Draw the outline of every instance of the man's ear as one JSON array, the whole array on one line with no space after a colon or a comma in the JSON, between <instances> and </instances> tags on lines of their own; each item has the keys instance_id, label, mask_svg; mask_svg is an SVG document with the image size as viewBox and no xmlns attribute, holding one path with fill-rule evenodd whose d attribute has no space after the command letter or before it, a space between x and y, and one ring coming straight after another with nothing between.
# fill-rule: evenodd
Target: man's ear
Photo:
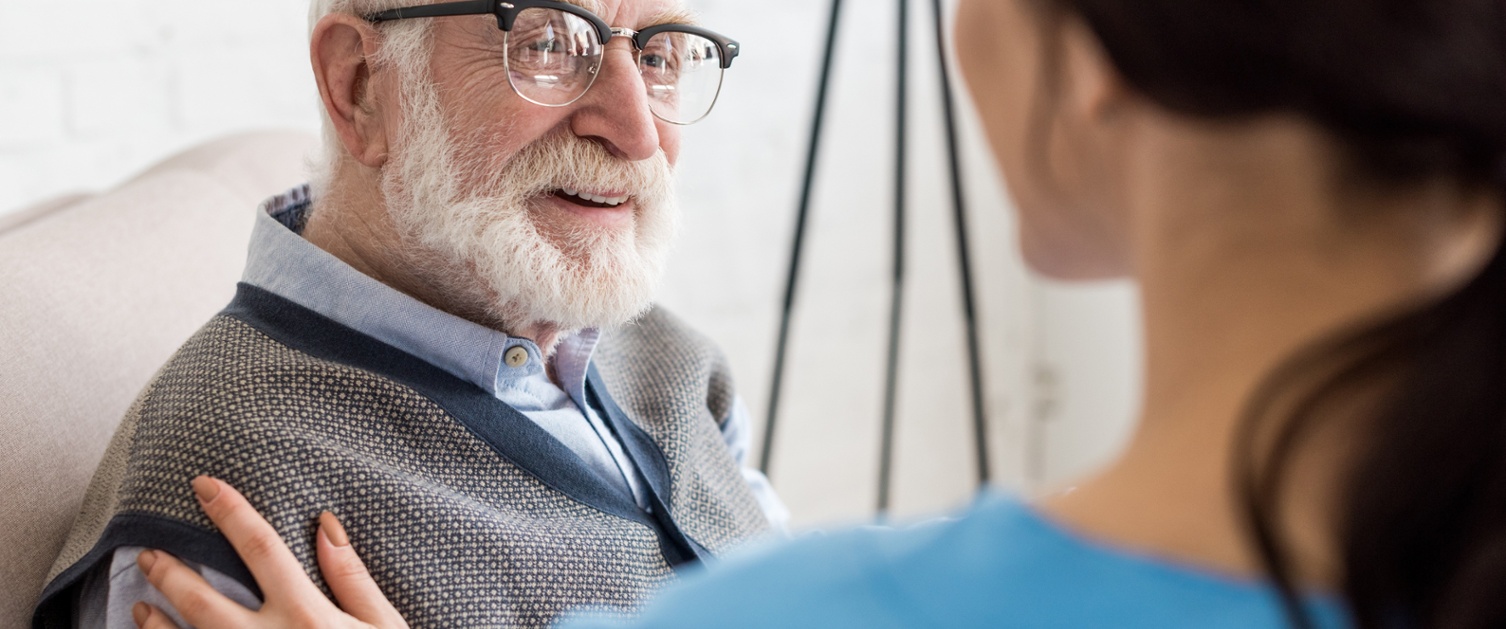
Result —
<instances>
[{"instance_id":1,"label":"man's ear","mask_svg":"<svg viewBox=\"0 0 1506 629\"><path fill-rule=\"evenodd\" d=\"M336 133L351 156L366 167L377 168L385 163L388 153L388 140L379 102L374 93L371 60L379 48L379 34L369 23L354 15L332 14L323 18L315 27L311 37L310 52L315 79L326 111Z\"/></svg>"}]
</instances>

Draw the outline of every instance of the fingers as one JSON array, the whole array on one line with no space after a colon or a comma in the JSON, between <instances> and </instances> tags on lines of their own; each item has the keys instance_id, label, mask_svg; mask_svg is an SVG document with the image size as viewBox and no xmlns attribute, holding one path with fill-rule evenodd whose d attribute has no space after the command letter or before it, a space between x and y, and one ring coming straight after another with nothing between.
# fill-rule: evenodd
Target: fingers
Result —
<instances>
[{"instance_id":1,"label":"fingers","mask_svg":"<svg viewBox=\"0 0 1506 629\"><path fill-rule=\"evenodd\" d=\"M250 611L220 594L197 573L166 553L148 550L138 556L137 563L149 582L167 599L182 618L197 627L243 627L250 616ZM176 627L164 613L149 606L133 608L133 617L142 627Z\"/></svg>"},{"instance_id":2,"label":"fingers","mask_svg":"<svg viewBox=\"0 0 1506 629\"><path fill-rule=\"evenodd\" d=\"M278 533L249 503L239 492L228 484L202 475L193 481L193 488L202 508L236 550L269 600L287 595L304 596L317 591L298 560L294 556Z\"/></svg>"},{"instance_id":3,"label":"fingers","mask_svg":"<svg viewBox=\"0 0 1506 629\"><path fill-rule=\"evenodd\" d=\"M141 601L134 606L132 612L133 620L139 629L179 629L175 622L170 619L165 613Z\"/></svg>"},{"instance_id":4,"label":"fingers","mask_svg":"<svg viewBox=\"0 0 1506 629\"><path fill-rule=\"evenodd\" d=\"M332 513L326 512L321 515L316 544L316 551L322 575L344 611L362 621L380 627L407 627L406 623L381 591L351 544L344 528Z\"/></svg>"}]
</instances>

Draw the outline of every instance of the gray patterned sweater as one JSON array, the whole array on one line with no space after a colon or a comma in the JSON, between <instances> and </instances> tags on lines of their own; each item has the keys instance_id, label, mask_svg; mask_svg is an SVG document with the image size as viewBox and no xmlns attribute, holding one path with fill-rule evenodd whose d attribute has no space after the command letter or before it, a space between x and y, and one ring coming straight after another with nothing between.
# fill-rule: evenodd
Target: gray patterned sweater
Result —
<instances>
[{"instance_id":1,"label":"gray patterned sweater","mask_svg":"<svg viewBox=\"0 0 1506 629\"><path fill-rule=\"evenodd\" d=\"M422 361L260 289L243 284L234 302L178 351L129 410L91 485L85 506L53 571L34 620L36 627L72 627L74 589L83 575L119 547L156 547L230 575L259 593L250 574L193 501L188 481L201 473L216 476L239 488L280 532L319 584L312 543L318 513L329 509L341 518L382 589L414 627L544 626L574 608L629 615L678 568L718 554L767 531L768 525L721 437L716 418L727 417L733 394L724 360L712 345L661 310L604 337L588 380L589 396L646 477L652 508L646 512L541 428L491 395Z\"/></svg>"}]
</instances>

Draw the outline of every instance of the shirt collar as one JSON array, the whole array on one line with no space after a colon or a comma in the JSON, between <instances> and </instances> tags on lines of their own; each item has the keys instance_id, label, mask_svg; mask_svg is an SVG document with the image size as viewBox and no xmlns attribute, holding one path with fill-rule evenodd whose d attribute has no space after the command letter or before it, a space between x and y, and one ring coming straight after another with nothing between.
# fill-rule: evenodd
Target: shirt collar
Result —
<instances>
[{"instance_id":1,"label":"shirt collar","mask_svg":"<svg viewBox=\"0 0 1506 629\"><path fill-rule=\"evenodd\" d=\"M310 243L300 235L314 201L309 186L303 185L266 201L258 212L243 282L268 291L423 360L495 395L511 380L540 377L546 373L542 352L533 341L513 337L435 308L363 274L331 254ZM597 329L586 329L561 340L554 359L556 377L570 397L582 403L588 366L600 335ZM506 358L515 347L527 351L527 362L513 367Z\"/></svg>"}]
</instances>

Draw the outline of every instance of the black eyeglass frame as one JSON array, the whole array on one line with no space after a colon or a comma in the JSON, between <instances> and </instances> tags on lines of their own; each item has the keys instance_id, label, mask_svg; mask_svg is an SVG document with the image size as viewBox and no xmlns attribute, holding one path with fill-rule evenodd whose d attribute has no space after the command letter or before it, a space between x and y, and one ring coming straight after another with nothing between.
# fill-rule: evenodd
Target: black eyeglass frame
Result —
<instances>
[{"instance_id":1,"label":"black eyeglass frame","mask_svg":"<svg viewBox=\"0 0 1506 629\"><path fill-rule=\"evenodd\" d=\"M524 10L537 8L558 10L578 16L590 23L604 45L620 32L615 30L600 17L580 6L556 0L465 0L394 9L364 16L367 21L374 23L414 18L439 17L494 14L498 20L498 27L505 32L510 32L518 15ZM719 47L721 70L727 70L742 48L739 43L725 36L695 25L671 23L650 26L640 31L626 31L622 33L632 41L636 50L643 51L653 36L666 32L680 32L703 37Z\"/></svg>"}]
</instances>

